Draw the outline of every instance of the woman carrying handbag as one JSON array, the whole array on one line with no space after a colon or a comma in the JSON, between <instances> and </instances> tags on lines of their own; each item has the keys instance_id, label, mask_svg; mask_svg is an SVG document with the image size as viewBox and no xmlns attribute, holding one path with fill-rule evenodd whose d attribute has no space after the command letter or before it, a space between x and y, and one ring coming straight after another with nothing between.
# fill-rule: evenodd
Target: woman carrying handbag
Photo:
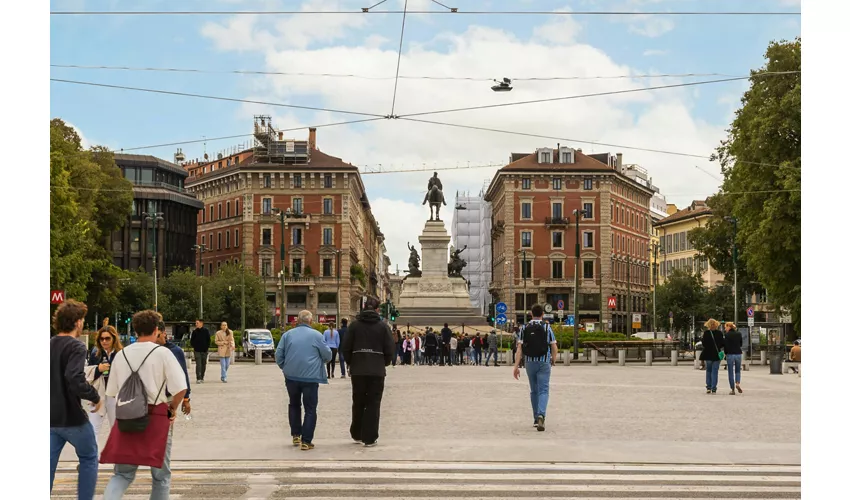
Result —
<instances>
[{"instance_id":1,"label":"woman carrying handbag","mask_svg":"<svg viewBox=\"0 0 850 500\"><path fill-rule=\"evenodd\" d=\"M706 330L703 334L702 340L703 348L700 360L705 361L706 383L706 394L716 394L720 363L724 356L724 337L721 331L719 331L720 323L714 319L709 319L704 325Z\"/></svg>"}]
</instances>

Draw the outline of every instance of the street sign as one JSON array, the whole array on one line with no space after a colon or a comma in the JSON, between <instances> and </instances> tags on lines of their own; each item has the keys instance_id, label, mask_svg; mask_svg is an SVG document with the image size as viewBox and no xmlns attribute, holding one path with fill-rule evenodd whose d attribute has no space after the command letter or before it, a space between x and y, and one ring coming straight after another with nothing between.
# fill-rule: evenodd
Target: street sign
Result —
<instances>
[{"instance_id":1,"label":"street sign","mask_svg":"<svg viewBox=\"0 0 850 500\"><path fill-rule=\"evenodd\" d=\"M559 319L563 319L564 315L564 311L562 310L558 310L557 314Z\"/></svg>"},{"instance_id":2,"label":"street sign","mask_svg":"<svg viewBox=\"0 0 850 500\"><path fill-rule=\"evenodd\" d=\"M586 331L589 332L594 332L595 328L595 324L591 322L587 322L589 323L586 323Z\"/></svg>"},{"instance_id":3,"label":"street sign","mask_svg":"<svg viewBox=\"0 0 850 500\"><path fill-rule=\"evenodd\" d=\"M746 311L746 315L750 318L754 317L754 309L753 307L749 307Z\"/></svg>"},{"instance_id":4,"label":"street sign","mask_svg":"<svg viewBox=\"0 0 850 500\"><path fill-rule=\"evenodd\" d=\"M500 302L496 304L495 309L498 314L503 314L507 312L507 306L504 302Z\"/></svg>"},{"instance_id":5,"label":"street sign","mask_svg":"<svg viewBox=\"0 0 850 500\"><path fill-rule=\"evenodd\" d=\"M558 300L557 304L557 308L560 310L563 310L565 305L563 300Z\"/></svg>"},{"instance_id":6,"label":"street sign","mask_svg":"<svg viewBox=\"0 0 850 500\"><path fill-rule=\"evenodd\" d=\"M544 311L547 313L551 313L553 309L551 305L552 304L546 303L544 306Z\"/></svg>"},{"instance_id":7,"label":"street sign","mask_svg":"<svg viewBox=\"0 0 850 500\"><path fill-rule=\"evenodd\" d=\"M275 310L275 316L280 316L281 312L281 311L280 307L276 307Z\"/></svg>"},{"instance_id":8,"label":"street sign","mask_svg":"<svg viewBox=\"0 0 850 500\"><path fill-rule=\"evenodd\" d=\"M550 320L554 319L554 315L551 314L551 313L547 313L543 315L543 319Z\"/></svg>"},{"instance_id":9,"label":"street sign","mask_svg":"<svg viewBox=\"0 0 850 500\"><path fill-rule=\"evenodd\" d=\"M500 324L501 325L506 323L507 322L507 318L505 314L504 313L500 313L496 315L495 320L496 324Z\"/></svg>"},{"instance_id":10,"label":"street sign","mask_svg":"<svg viewBox=\"0 0 850 500\"><path fill-rule=\"evenodd\" d=\"M640 328L641 326L641 314L637 313L634 313L632 319L632 328Z\"/></svg>"},{"instance_id":11,"label":"street sign","mask_svg":"<svg viewBox=\"0 0 850 500\"><path fill-rule=\"evenodd\" d=\"M748 317L748 325L749 327L753 327L754 325L754 318L752 317Z\"/></svg>"},{"instance_id":12,"label":"street sign","mask_svg":"<svg viewBox=\"0 0 850 500\"><path fill-rule=\"evenodd\" d=\"M607 328L610 330L612 327L612 320L608 319L610 320L607 320Z\"/></svg>"},{"instance_id":13,"label":"street sign","mask_svg":"<svg viewBox=\"0 0 850 500\"><path fill-rule=\"evenodd\" d=\"M65 301L65 290L51 290L51 305L60 304Z\"/></svg>"},{"instance_id":14,"label":"street sign","mask_svg":"<svg viewBox=\"0 0 850 500\"><path fill-rule=\"evenodd\" d=\"M615 296L609 296L607 302L609 310L610 309L616 309L617 305L617 300Z\"/></svg>"},{"instance_id":15,"label":"street sign","mask_svg":"<svg viewBox=\"0 0 850 500\"><path fill-rule=\"evenodd\" d=\"M574 326L575 322L574 319L574 315L567 315L566 321L565 324L567 326Z\"/></svg>"}]
</instances>

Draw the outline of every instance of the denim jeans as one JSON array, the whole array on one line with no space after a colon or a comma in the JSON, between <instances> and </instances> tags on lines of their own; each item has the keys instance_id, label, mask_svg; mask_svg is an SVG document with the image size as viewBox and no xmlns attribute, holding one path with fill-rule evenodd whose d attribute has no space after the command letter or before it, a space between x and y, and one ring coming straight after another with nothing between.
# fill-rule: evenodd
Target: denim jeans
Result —
<instances>
[{"instance_id":1,"label":"denim jeans","mask_svg":"<svg viewBox=\"0 0 850 500\"><path fill-rule=\"evenodd\" d=\"M170 492L171 477L170 460L170 455L172 444L173 424L169 430L166 444L164 460L162 468L151 467L152 486L150 500L168 500ZM126 491L134 481L139 465L134 465L116 464L114 467L114 474L107 485L103 497L104 500L118 500L122 499Z\"/></svg>"},{"instance_id":2,"label":"denim jeans","mask_svg":"<svg viewBox=\"0 0 850 500\"><path fill-rule=\"evenodd\" d=\"M231 358L232 357L229 356L220 358L221 370L221 378L224 382L227 378L227 372L231 363Z\"/></svg>"},{"instance_id":3,"label":"denim jeans","mask_svg":"<svg viewBox=\"0 0 850 500\"><path fill-rule=\"evenodd\" d=\"M705 360L706 370L706 388L716 393L717 387L719 370L720 366L720 361Z\"/></svg>"},{"instance_id":4,"label":"denim jeans","mask_svg":"<svg viewBox=\"0 0 850 500\"><path fill-rule=\"evenodd\" d=\"M285 383L290 400L288 408L291 436L300 436L303 443L312 443L313 438L317 421L318 389L319 383L311 383L294 381L286 379ZM301 413L302 397L304 409L303 422Z\"/></svg>"},{"instance_id":5,"label":"denim jeans","mask_svg":"<svg viewBox=\"0 0 850 500\"><path fill-rule=\"evenodd\" d=\"M736 382L740 383L741 379L742 359L742 354L731 354L726 356L727 360L727 369L730 388L734 390Z\"/></svg>"},{"instance_id":6,"label":"denim jeans","mask_svg":"<svg viewBox=\"0 0 850 500\"><path fill-rule=\"evenodd\" d=\"M494 360L494 364L498 365L498 352L494 350L488 350L488 352L486 358L485 365L488 365L492 355Z\"/></svg>"},{"instance_id":7,"label":"denim jeans","mask_svg":"<svg viewBox=\"0 0 850 500\"><path fill-rule=\"evenodd\" d=\"M419 350L415 350L413 351L414 357L414 363L415 365L419 365L421 363L420 356L421 358L421 354Z\"/></svg>"},{"instance_id":8,"label":"denim jeans","mask_svg":"<svg viewBox=\"0 0 850 500\"><path fill-rule=\"evenodd\" d=\"M549 396L549 384L551 372L551 366L550 361L533 361L526 358L525 361L527 375L529 380L531 405L533 412L533 418L540 416L546 416L546 412Z\"/></svg>"},{"instance_id":9,"label":"denim jeans","mask_svg":"<svg viewBox=\"0 0 850 500\"><path fill-rule=\"evenodd\" d=\"M75 449L79 462L77 499L82 500L90 500L94 498L98 472L98 447L93 426L88 422L80 426L70 427L50 427L50 484L52 489L56 470L61 452L66 443L70 443Z\"/></svg>"},{"instance_id":10,"label":"denim jeans","mask_svg":"<svg viewBox=\"0 0 850 500\"><path fill-rule=\"evenodd\" d=\"M479 348L474 348L475 363L476 365L480 365L482 361L482 350Z\"/></svg>"}]
</instances>

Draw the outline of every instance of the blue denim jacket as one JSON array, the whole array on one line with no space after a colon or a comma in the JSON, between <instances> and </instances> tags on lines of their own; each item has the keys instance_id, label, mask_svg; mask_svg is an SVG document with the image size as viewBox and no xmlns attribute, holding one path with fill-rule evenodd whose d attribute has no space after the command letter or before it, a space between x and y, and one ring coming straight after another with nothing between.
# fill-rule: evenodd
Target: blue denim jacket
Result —
<instances>
[{"instance_id":1,"label":"blue denim jacket","mask_svg":"<svg viewBox=\"0 0 850 500\"><path fill-rule=\"evenodd\" d=\"M285 333L281 338L276 349L275 358L286 379L301 382L326 384L328 383L325 365L331 359L332 353L330 348L325 344L322 334L316 330L306 325L300 325Z\"/></svg>"}]
</instances>

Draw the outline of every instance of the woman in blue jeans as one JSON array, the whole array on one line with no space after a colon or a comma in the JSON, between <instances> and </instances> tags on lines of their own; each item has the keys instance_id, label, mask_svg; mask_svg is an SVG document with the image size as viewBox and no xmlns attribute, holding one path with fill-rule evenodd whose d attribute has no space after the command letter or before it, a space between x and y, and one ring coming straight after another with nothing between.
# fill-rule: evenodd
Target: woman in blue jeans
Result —
<instances>
[{"instance_id":1,"label":"woman in blue jeans","mask_svg":"<svg viewBox=\"0 0 850 500\"><path fill-rule=\"evenodd\" d=\"M741 333L736 330L734 322L725 322L725 328L726 332L724 342L724 351L726 356L728 377L731 390L729 394L734 395L743 391L740 385L741 379L743 339Z\"/></svg>"},{"instance_id":2,"label":"woman in blue jeans","mask_svg":"<svg viewBox=\"0 0 850 500\"><path fill-rule=\"evenodd\" d=\"M720 354L724 347L724 337L721 331L719 331L720 323L714 319L709 319L705 324L706 331L703 333L702 342L703 349L699 359L705 362L706 390L706 394L716 394L720 362Z\"/></svg>"}]
</instances>

